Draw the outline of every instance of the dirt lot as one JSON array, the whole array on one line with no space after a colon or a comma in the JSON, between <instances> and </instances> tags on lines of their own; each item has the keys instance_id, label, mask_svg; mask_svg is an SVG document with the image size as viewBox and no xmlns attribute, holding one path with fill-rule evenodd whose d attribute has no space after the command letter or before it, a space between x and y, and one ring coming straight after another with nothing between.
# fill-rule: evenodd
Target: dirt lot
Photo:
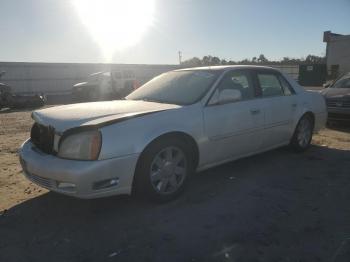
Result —
<instances>
[{"instance_id":1,"label":"dirt lot","mask_svg":"<svg viewBox=\"0 0 350 262\"><path fill-rule=\"evenodd\" d=\"M78 200L48 192L23 179L18 161L17 150L21 143L28 137L31 124L30 112L0 112L0 261L187 261L350 261L350 130L324 130L314 137L313 145L306 153L296 154L285 148L276 150L234 162L202 172L193 178L186 193L176 201L163 205L157 205L138 199L126 197L116 197L88 201Z\"/></svg>"}]
</instances>

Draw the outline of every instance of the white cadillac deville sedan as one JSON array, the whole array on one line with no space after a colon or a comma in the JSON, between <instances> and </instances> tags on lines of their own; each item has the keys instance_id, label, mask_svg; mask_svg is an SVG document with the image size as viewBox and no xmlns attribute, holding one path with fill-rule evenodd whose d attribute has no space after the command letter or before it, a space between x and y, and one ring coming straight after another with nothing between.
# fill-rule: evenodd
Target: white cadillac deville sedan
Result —
<instances>
[{"instance_id":1,"label":"white cadillac deville sedan","mask_svg":"<svg viewBox=\"0 0 350 262\"><path fill-rule=\"evenodd\" d=\"M32 115L35 122L31 130L31 136L20 148L20 160L25 176L34 183L53 191L81 198L94 198L119 194L129 194L139 192L157 200L164 201L172 199L183 190L191 173L230 161L286 145L289 145L297 151L304 151L309 146L313 133L323 127L327 118L327 113L324 99L319 93L306 91L293 80L279 71L268 67L248 66L218 66L175 70L156 77L132 93L123 100L66 105L35 111Z\"/></svg>"}]
</instances>

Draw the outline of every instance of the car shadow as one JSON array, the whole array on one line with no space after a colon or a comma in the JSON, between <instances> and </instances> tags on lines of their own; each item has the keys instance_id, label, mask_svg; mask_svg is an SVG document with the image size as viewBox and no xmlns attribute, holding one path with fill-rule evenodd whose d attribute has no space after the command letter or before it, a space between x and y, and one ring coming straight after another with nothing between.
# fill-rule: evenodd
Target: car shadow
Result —
<instances>
[{"instance_id":1,"label":"car shadow","mask_svg":"<svg viewBox=\"0 0 350 262\"><path fill-rule=\"evenodd\" d=\"M350 212L348 203L350 196L349 169L350 171L350 152L314 145L304 154L296 154L285 148L272 151L219 166L194 175L189 182L187 190L177 200L164 204L153 203L139 197L120 196L91 200L80 200L50 192L24 202L12 207L0 216L0 261L155 261L221 261L228 258L240 261L251 261L257 258L269 261L285 258L307 261L329 261L335 254L340 259L348 254L346 241L350 236L349 226Z\"/></svg>"}]
</instances>

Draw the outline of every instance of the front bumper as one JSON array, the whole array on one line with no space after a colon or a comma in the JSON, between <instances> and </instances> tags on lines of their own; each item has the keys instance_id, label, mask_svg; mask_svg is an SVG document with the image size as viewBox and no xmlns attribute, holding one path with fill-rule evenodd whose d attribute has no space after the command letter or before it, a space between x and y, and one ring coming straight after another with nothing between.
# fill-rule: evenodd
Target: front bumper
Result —
<instances>
[{"instance_id":1,"label":"front bumper","mask_svg":"<svg viewBox=\"0 0 350 262\"><path fill-rule=\"evenodd\" d=\"M20 161L23 169L24 175L30 180L36 184L53 191L68 195L74 196L80 198L95 198L121 194L131 194L132 184L136 165L139 154L134 154L122 157L103 160L91 161L82 161L62 159L52 155L46 154L37 149L28 139L22 146L19 152ZM95 185L100 185L109 180L117 181L113 186L98 188ZM62 188L58 187L63 183L69 185L76 185L72 188Z\"/></svg>"},{"instance_id":2,"label":"front bumper","mask_svg":"<svg viewBox=\"0 0 350 262\"><path fill-rule=\"evenodd\" d=\"M338 108L332 107L328 107L328 120L335 121L349 121L350 123L350 108L344 108L336 107Z\"/></svg>"}]
</instances>

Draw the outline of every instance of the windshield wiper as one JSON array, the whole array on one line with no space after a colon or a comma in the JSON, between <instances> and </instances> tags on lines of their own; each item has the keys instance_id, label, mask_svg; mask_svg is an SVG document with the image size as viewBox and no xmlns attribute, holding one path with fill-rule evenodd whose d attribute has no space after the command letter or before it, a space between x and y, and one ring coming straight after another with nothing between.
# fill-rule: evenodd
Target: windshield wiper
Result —
<instances>
[{"instance_id":1,"label":"windshield wiper","mask_svg":"<svg viewBox=\"0 0 350 262\"><path fill-rule=\"evenodd\" d=\"M166 103L162 101L161 101L148 98L143 98L141 99L137 99L135 100L139 100L147 102L163 103Z\"/></svg>"}]
</instances>

